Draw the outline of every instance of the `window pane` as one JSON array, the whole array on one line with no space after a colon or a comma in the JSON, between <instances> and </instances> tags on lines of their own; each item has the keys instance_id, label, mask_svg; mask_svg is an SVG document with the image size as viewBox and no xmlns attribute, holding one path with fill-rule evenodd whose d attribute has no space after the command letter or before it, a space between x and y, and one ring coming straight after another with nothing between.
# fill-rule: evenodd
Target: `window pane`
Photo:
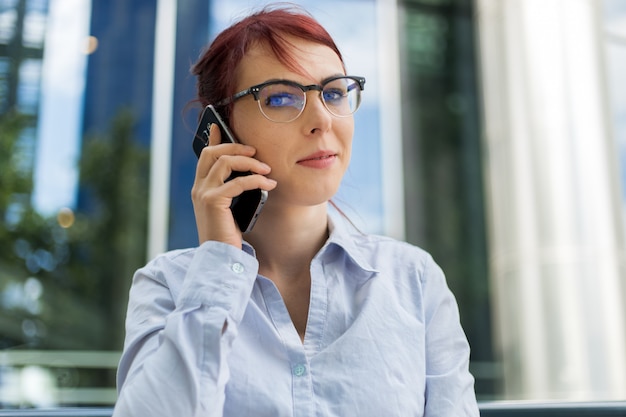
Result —
<instances>
[{"instance_id":1,"label":"window pane","mask_svg":"<svg viewBox=\"0 0 626 417\"><path fill-rule=\"evenodd\" d=\"M501 381L500 366L493 356L487 264L479 116L479 102L476 81L477 73L475 59L473 8L471 1L435 1L407 0L401 2L402 29L404 49L402 53L405 77L402 81L406 105L403 109L406 205L407 236L410 241L426 249L441 266L459 305L462 323L472 348L471 369L476 379L477 399L490 399L497 395Z\"/></svg>"},{"instance_id":2,"label":"window pane","mask_svg":"<svg viewBox=\"0 0 626 417\"><path fill-rule=\"evenodd\" d=\"M606 74L607 29L602 9L607 3L590 0L570 2L477 0L477 25L479 29L483 136L486 217L489 231L488 252L494 331L493 339L503 377L499 395L504 399L581 401L623 400L626 387L626 340L624 268L622 255L624 251L622 178L618 176L619 163L608 97L622 95L624 89Z\"/></svg>"},{"instance_id":3,"label":"window pane","mask_svg":"<svg viewBox=\"0 0 626 417\"><path fill-rule=\"evenodd\" d=\"M111 405L115 400L115 373L124 334L124 319L128 289L134 270L145 263L149 164L149 137L154 8L122 1L101 3L95 10L88 1L54 2L48 11L48 1L2 2L2 13L16 17L12 24L24 31L5 30L3 41L12 48L1 48L2 113L0 117L0 294L0 344L2 351L0 386L0 405L11 407L74 405ZM85 55L88 34L103 41L90 57ZM133 38L135 43L119 41Z\"/></svg>"},{"instance_id":4,"label":"window pane","mask_svg":"<svg viewBox=\"0 0 626 417\"><path fill-rule=\"evenodd\" d=\"M621 177L622 191L624 198L624 213L626 213L626 92L626 86L623 75L626 70L626 3L613 0L605 0L604 15L607 62L607 80L610 87L609 91L614 129L614 136L617 141L621 164Z\"/></svg>"}]
</instances>

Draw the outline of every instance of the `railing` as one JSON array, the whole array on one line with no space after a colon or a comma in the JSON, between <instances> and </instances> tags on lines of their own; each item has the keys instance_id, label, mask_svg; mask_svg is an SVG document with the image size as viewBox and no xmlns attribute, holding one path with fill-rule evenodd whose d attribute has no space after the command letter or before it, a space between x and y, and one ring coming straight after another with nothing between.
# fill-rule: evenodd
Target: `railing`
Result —
<instances>
[{"instance_id":1,"label":"railing","mask_svg":"<svg viewBox=\"0 0 626 417\"><path fill-rule=\"evenodd\" d=\"M497 402L487 402L479 404L482 417L626 417L626 401L622 402L560 403ZM0 417L111 417L113 408L108 407L100 408L68 408L40 409L0 410Z\"/></svg>"},{"instance_id":2,"label":"railing","mask_svg":"<svg viewBox=\"0 0 626 417\"><path fill-rule=\"evenodd\" d=\"M65 408L43 409L30 409L8 410L0 410L0 416L3 417L111 417L113 409L109 407L103 407L101 408Z\"/></svg>"},{"instance_id":3,"label":"railing","mask_svg":"<svg viewBox=\"0 0 626 417\"><path fill-rule=\"evenodd\" d=\"M484 402L479 404L481 412L481 417L626 417L626 401L621 402L500 402L496 401L494 402Z\"/></svg>"},{"instance_id":4,"label":"railing","mask_svg":"<svg viewBox=\"0 0 626 417\"><path fill-rule=\"evenodd\" d=\"M37 408L65 406L112 406L116 400L116 393L114 376L121 352L109 351L65 351L43 350L0 350L0 408L18 408L29 406ZM93 386L94 373L98 375L97 380L102 380L105 373L108 386Z\"/></svg>"},{"instance_id":5,"label":"railing","mask_svg":"<svg viewBox=\"0 0 626 417\"><path fill-rule=\"evenodd\" d=\"M103 372L114 373L121 353L106 351L32 351L6 350L0 352L0 417L111 417L116 396L113 380L108 387L88 387L77 381L72 381L73 376L91 372ZM516 402L484 401L479 403L482 417L626 417L626 401L612 402ZM52 378L47 386L50 404L40 403L24 397L24 393L18 389L11 389L16 383L33 385L26 374L30 371L30 378L41 383L41 378ZM24 408L26 403L34 408ZM95 408L94 404L102 405Z\"/></svg>"}]
</instances>

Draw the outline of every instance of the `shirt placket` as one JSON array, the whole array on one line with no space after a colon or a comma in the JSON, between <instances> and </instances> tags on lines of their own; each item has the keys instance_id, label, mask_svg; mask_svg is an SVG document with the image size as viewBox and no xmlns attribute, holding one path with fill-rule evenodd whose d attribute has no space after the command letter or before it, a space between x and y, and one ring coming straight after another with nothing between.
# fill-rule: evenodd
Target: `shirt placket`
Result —
<instances>
[{"instance_id":1,"label":"shirt placket","mask_svg":"<svg viewBox=\"0 0 626 417\"><path fill-rule=\"evenodd\" d=\"M314 417L315 413L315 405L313 395L313 389L312 376L310 370L310 364L305 349L295 328L282 298L275 285L266 285L263 291L269 314L281 338L286 352L288 371L291 376L292 385L293 417Z\"/></svg>"}]
</instances>

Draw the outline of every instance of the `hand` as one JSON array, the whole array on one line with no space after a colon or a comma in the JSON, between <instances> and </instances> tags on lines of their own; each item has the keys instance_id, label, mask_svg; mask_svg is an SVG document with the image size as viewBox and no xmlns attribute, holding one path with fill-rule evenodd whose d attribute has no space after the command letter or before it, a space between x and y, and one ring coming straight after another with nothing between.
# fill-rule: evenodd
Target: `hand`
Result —
<instances>
[{"instance_id":1,"label":"hand","mask_svg":"<svg viewBox=\"0 0 626 417\"><path fill-rule=\"evenodd\" d=\"M239 195L244 191L258 188L269 191L276 187L275 181L265 177L272 170L269 166L253 158L256 151L253 147L241 144L221 144L221 133L217 125L211 125L209 135L209 146L204 148L198 161L195 179L191 193L200 245L209 240L220 241L241 248L243 239L242 234L234 220L230 207L233 198ZM240 176L225 182L233 171L252 172L252 175Z\"/></svg>"}]
</instances>

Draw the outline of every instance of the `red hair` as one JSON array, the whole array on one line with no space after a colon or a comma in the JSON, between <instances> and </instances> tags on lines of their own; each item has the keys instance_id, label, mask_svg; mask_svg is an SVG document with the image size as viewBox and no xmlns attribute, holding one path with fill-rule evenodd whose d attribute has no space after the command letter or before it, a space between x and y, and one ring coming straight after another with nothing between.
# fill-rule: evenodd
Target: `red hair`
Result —
<instances>
[{"instance_id":1,"label":"red hair","mask_svg":"<svg viewBox=\"0 0 626 417\"><path fill-rule=\"evenodd\" d=\"M195 101L200 103L204 107L209 104L218 102L236 93L235 88L236 81L233 74L244 56L252 46L261 43L266 43L280 62L296 72L302 73L306 71L298 63L290 51L290 44L286 38L294 37L303 39L329 47L336 53L343 64L343 58L338 48L330 35L309 13L293 6L287 7L266 7L257 12L242 19L220 33L209 46L193 66L190 72L197 77L197 97ZM230 114L232 103L222 110L222 116L228 121Z\"/></svg>"}]
</instances>

